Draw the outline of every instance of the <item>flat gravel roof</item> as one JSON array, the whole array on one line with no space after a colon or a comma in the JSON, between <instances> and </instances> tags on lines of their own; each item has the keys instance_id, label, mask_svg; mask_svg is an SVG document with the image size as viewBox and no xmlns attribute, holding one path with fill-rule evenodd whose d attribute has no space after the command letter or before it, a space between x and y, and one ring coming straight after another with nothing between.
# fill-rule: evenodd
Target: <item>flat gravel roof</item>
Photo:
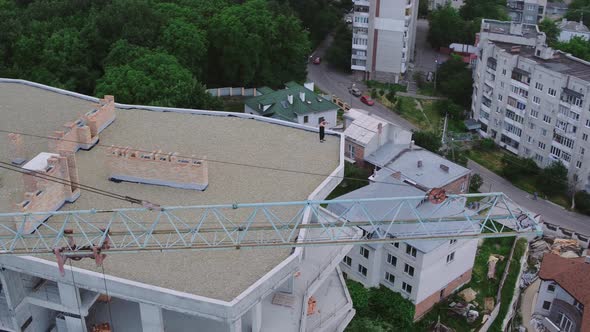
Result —
<instances>
[{"instance_id":1,"label":"flat gravel roof","mask_svg":"<svg viewBox=\"0 0 590 332\"><path fill-rule=\"evenodd\" d=\"M317 133L259 121L228 117L134 110L117 110L115 121L100 134L100 144L132 147L144 150L160 150L222 161L324 174L329 174L337 167L339 159L339 137L327 136L327 143L319 143ZM118 277L221 300L230 301L287 257L291 249L268 249L216 251L116 254L109 255L104 264L105 273ZM87 185L164 205L189 205L304 200L326 177L309 175L209 162L209 187L204 191L186 190L167 187L123 182L119 183L108 181L108 172L103 166L107 150L102 147L96 146L89 151L80 150L76 154L81 185ZM46 135L91 109L92 103L40 89L16 84L0 83L0 129L16 130L35 134ZM22 199L22 181L20 175L0 169L0 212L13 211L14 204ZM63 210L115 208L132 206L125 202L83 191L75 203L64 205ZM47 139L24 137L27 148L27 158L31 159L38 153L47 151ZM7 134L0 134L0 160L7 161ZM102 272L90 259L73 263L80 267Z\"/></svg>"}]
</instances>

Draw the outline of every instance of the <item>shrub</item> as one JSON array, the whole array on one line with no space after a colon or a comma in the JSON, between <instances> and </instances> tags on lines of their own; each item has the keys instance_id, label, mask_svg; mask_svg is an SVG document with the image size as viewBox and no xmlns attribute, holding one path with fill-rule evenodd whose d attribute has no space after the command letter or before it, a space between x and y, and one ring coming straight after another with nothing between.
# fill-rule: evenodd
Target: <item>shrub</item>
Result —
<instances>
[{"instance_id":1,"label":"shrub","mask_svg":"<svg viewBox=\"0 0 590 332\"><path fill-rule=\"evenodd\" d=\"M371 94L370 92L371 98L375 99L376 97L377 99L377 89L371 89Z\"/></svg>"},{"instance_id":2,"label":"shrub","mask_svg":"<svg viewBox=\"0 0 590 332\"><path fill-rule=\"evenodd\" d=\"M590 194L585 191L579 191L575 193L575 198L574 196L576 208L578 211L587 215L590 215Z\"/></svg>"},{"instance_id":3,"label":"shrub","mask_svg":"<svg viewBox=\"0 0 590 332\"><path fill-rule=\"evenodd\" d=\"M413 74L413 78L418 88L423 88L425 85L424 75L421 71L417 71Z\"/></svg>"},{"instance_id":4,"label":"shrub","mask_svg":"<svg viewBox=\"0 0 590 332\"><path fill-rule=\"evenodd\" d=\"M469 192L471 193L475 193L479 191L479 189L483 183L483 179L482 178L479 174L476 173L471 176L469 187Z\"/></svg>"},{"instance_id":5,"label":"shrub","mask_svg":"<svg viewBox=\"0 0 590 332\"><path fill-rule=\"evenodd\" d=\"M485 139L479 141L478 144L478 148L484 151L491 151L497 148L497 147L493 139L489 138L485 138Z\"/></svg>"},{"instance_id":6,"label":"shrub","mask_svg":"<svg viewBox=\"0 0 590 332\"><path fill-rule=\"evenodd\" d=\"M387 94L386 97L390 102L395 103L396 99L396 92L394 90L390 90Z\"/></svg>"}]
</instances>

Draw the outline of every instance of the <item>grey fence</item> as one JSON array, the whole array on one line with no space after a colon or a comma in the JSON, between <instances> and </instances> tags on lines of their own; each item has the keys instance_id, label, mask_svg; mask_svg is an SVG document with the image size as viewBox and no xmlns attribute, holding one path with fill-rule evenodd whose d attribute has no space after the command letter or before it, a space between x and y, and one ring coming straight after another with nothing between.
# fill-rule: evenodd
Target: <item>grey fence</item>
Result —
<instances>
[{"instance_id":1,"label":"grey fence","mask_svg":"<svg viewBox=\"0 0 590 332\"><path fill-rule=\"evenodd\" d=\"M233 87L225 87L221 88L207 89L207 92L213 96L218 97L241 96L247 97L252 96L256 96L263 95L255 88Z\"/></svg>"},{"instance_id":2,"label":"grey fence","mask_svg":"<svg viewBox=\"0 0 590 332\"><path fill-rule=\"evenodd\" d=\"M590 235L581 234L573 230L568 229L551 223L543 222L543 231L544 235L548 236L552 236L562 238L567 238L577 240L582 248L590 248Z\"/></svg>"}]
</instances>

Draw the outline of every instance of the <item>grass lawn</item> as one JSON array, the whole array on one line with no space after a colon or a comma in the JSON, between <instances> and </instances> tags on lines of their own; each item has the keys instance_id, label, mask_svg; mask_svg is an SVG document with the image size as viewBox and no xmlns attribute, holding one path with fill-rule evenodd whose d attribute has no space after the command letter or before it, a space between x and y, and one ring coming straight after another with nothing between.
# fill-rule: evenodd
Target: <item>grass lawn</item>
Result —
<instances>
[{"instance_id":1,"label":"grass lawn","mask_svg":"<svg viewBox=\"0 0 590 332\"><path fill-rule=\"evenodd\" d=\"M358 167L350 163L346 162L345 165L344 177L345 177L339 185L327 196L326 200L330 200L338 197L355 190L365 186L369 184L368 177L371 176L371 172L366 169ZM358 179L360 180L353 180Z\"/></svg>"},{"instance_id":2,"label":"grass lawn","mask_svg":"<svg viewBox=\"0 0 590 332\"><path fill-rule=\"evenodd\" d=\"M471 288L477 292L475 301L479 305L477 309L480 313L480 318L471 324L467 322L465 318L453 314L448 308L448 303L459 300L457 295L451 296L448 300L436 305L423 319L416 323L416 331L427 331L427 328L440 317L442 323L458 332L467 332L476 330L481 324L482 313L485 297L491 297L495 298L498 290L500 280L506 266L507 260L515 237L505 237L503 238L491 238L485 239L476 256L471 281L461 289ZM503 261L497 263L496 270L495 279L487 279L488 266L487 262L490 254L497 254L506 257Z\"/></svg>"},{"instance_id":3,"label":"grass lawn","mask_svg":"<svg viewBox=\"0 0 590 332\"><path fill-rule=\"evenodd\" d=\"M510 155L510 153L499 148L489 151L478 149L473 149L469 150L469 158L502 177L502 166L503 168L502 157L505 155ZM531 194L539 191L536 186L537 177L533 176L524 176L510 182L515 186ZM547 197L551 201L566 208L569 208L571 203L570 198L563 194ZM485 190L490 188L481 188ZM494 189L492 185L492 192Z\"/></svg>"},{"instance_id":4,"label":"grass lawn","mask_svg":"<svg viewBox=\"0 0 590 332\"><path fill-rule=\"evenodd\" d=\"M423 111L419 110L416 104L416 99L409 97L396 96L397 104L392 103L384 96L378 98L380 102L391 110L399 114L404 118L422 130L433 131L438 131L440 124L441 118L437 111L434 108L433 101L422 100L418 101L422 104ZM401 102L401 107L399 106Z\"/></svg>"},{"instance_id":5,"label":"grass lawn","mask_svg":"<svg viewBox=\"0 0 590 332\"><path fill-rule=\"evenodd\" d=\"M235 96L231 96L233 97L223 97L221 98L223 102L223 110L227 112L236 112L243 113L244 111L244 104L245 100L250 97Z\"/></svg>"}]
</instances>

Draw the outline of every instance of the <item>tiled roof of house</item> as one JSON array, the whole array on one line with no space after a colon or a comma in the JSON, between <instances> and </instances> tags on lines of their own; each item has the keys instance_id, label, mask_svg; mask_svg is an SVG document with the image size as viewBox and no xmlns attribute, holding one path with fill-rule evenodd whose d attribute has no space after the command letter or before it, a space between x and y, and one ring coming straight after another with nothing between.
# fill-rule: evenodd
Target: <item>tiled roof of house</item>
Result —
<instances>
[{"instance_id":1,"label":"tiled roof of house","mask_svg":"<svg viewBox=\"0 0 590 332\"><path fill-rule=\"evenodd\" d=\"M296 121L297 115L301 115L338 109L337 105L295 82L289 82L285 84L286 89L274 91L265 87L260 89L263 95L254 97L246 100L245 104L262 115L289 121ZM293 102L291 105L288 96L293 95ZM301 100L300 93L304 93L304 101Z\"/></svg>"},{"instance_id":2,"label":"tiled roof of house","mask_svg":"<svg viewBox=\"0 0 590 332\"><path fill-rule=\"evenodd\" d=\"M351 109L343 115L353 120L351 124L345 129L344 134L347 137L362 145L368 144L378 132L378 127L380 123L382 126L393 125L389 122L379 117L357 109Z\"/></svg>"},{"instance_id":3,"label":"tiled roof of house","mask_svg":"<svg viewBox=\"0 0 590 332\"><path fill-rule=\"evenodd\" d=\"M570 259L561 257L554 254L548 253L544 255L539 275L542 280L552 280L565 290L579 302L583 304L585 308L590 308L590 264L585 262L585 257ZM590 332L590 314L583 314L581 332Z\"/></svg>"}]
</instances>

